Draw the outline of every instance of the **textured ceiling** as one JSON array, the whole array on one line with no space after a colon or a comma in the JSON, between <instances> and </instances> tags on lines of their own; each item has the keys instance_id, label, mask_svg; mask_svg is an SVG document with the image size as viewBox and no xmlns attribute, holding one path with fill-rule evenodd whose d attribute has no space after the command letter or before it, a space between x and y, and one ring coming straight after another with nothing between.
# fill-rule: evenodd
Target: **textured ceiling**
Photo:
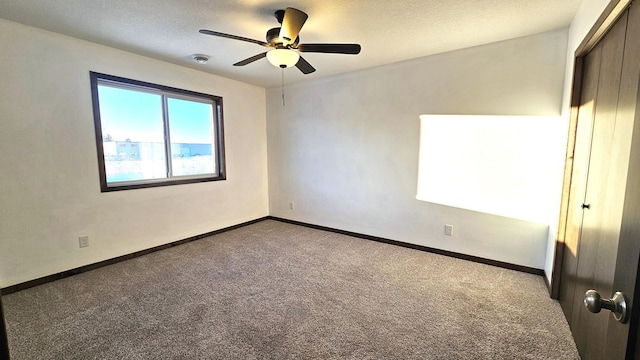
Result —
<instances>
[{"instance_id":1,"label":"textured ceiling","mask_svg":"<svg viewBox=\"0 0 640 360\"><path fill-rule=\"evenodd\" d=\"M13 21L216 74L265 87L278 86L281 80L281 71L263 59L243 67L232 67L233 63L264 51L262 46L234 40L203 35L197 32L203 28L264 41L266 30L279 26L273 14L275 10L293 6L307 13L309 18L300 33L300 43L358 43L363 46L360 55L345 55L306 53L302 55L318 70L313 74L303 75L295 68L285 69L285 82L290 83L373 67L434 54L552 30L568 26L576 13L580 0L366 0L152 0L0 0L0 17ZM190 55L199 53L210 55L210 61L204 65L195 63Z\"/></svg>"}]
</instances>

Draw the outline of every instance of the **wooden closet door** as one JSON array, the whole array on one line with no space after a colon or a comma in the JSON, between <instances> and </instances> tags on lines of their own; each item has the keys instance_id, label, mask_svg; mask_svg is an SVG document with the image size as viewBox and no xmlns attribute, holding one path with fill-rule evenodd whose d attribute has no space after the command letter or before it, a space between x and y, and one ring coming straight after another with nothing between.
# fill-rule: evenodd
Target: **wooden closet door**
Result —
<instances>
[{"instance_id":1,"label":"wooden closet door","mask_svg":"<svg viewBox=\"0 0 640 360\"><path fill-rule=\"evenodd\" d=\"M618 20L604 37L584 58L574 163L567 216L575 224L567 226L567 236L573 234L566 244L560 284L560 301L583 359L621 359L634 358L640 317L640 296L635 296L640 254L640 113L638 109L640 102L640 6L633 5ZM611 298L618 290L626 295L631 317L625 322L618 322L607 309L595 314L588 311L584 305L584 293L591 289L597 290L604 299ZM580 171L580 161L589 164Z\"/></svg>"},{"instance_id":2,"label":"wooden closet door","mask_svg":"<svg viewBox=\"0 0 640 360\"><path fill-rule=\"evenodd\" d=\"M579 118L576 130L576 136L573 159L574 167L570 189L570 198L573 204L568 209L565 248L563 252L563 266L562 279L559 289L559 300L567 321L571 324L576 286L578 262L578 248L583 215L583 210L578 203L584 201L585 197L593 122L595 115L595 101L597 94L600 70L601 46L597 46L583 59L583 73L581 97L578 114Z\"/></svg>"},{"instance_id":3,"label":"wooden closet door","mask_svg":"<svg viewBox=\"0 0 640 360\"><path fill-rule=\"evenodd\" d=\"M595 289L608 299L613 293L613 283L618 246L619 230L624 192L618 187L615 192L608 191L617 179L624 174L613 174L626 169L626 164L613 164L610 157L615 148L614 138L619 90L621 77L627 19L624 15L591 53L586 57L600 56L597 89L594 99L586 99L595 103L585 197L577 201L589 207L582 209L583 216L579 242L576 277L571 325L579 352L583 357L589 354L588 358L605 359L604 348L607 335L608 313L592 314L584 307L583 300L586 290Z\"/></svg>"}]
</instances>

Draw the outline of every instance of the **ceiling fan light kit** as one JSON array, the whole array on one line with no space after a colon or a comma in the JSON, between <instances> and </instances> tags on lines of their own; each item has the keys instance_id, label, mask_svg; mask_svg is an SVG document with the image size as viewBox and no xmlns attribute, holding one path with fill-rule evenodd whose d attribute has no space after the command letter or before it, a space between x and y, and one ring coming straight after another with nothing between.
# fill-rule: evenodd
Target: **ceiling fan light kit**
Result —
<instances>
[{"instance_id":1,"label":"ceiling fan light kit","mask_svg":"<svg viewBox=\"0 0 640 360\"><path fill-rule=\"evenodd\" d=\"M310 74L317 70L301 56L299 52L347 54L355 55L359 53L361 49L360 44L299 44L299 33L308 17L307 14L297 9L289 7L285 10L279 10L274 13L276 20L281 24L281 28L273 28L267 31L266 36L266 42L210 30L202 29L199 32L203 34L221 37L253 43L272 49L233 64L235 66L244 66L265 57L274 66L282 69L295 66L304 74Z\"/></svg>"},{"instance_id":2,"label":"ceiling fan light kit","mask_svg":"<svg viewBox=\"0 0 640 360\"><path fill-rule=\"evenodd\" d=\"M300 58L300 54L298 52L288 49L274 49L269 51L268 51L266 55L267 59L273 66L281 68L288 68L293 66L297 64Z\"/></svg>"}]
</instances>

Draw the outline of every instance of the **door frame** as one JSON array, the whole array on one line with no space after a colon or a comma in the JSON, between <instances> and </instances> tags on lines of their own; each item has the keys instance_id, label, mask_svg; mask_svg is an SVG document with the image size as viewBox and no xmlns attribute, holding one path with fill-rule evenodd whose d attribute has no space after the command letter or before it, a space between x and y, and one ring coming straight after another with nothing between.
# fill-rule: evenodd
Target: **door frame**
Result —
<instances>
[{"instance_id":1,"label":"door frame","mask_svg":"<svg viewBox=\"0 0 640 360\"><path fill-rule=\"evenodd\" d=\"M5 359L9 360L10 358L7 335L6 332L6 328L4 319L4 315L2 305L1 294L0 290L0 320L1 324L0 325L0 359Z\"/></svg>"},{"instance_id":2,"label":"door frame","mask_svg":"<svg viewBox=\"0 0 640 360\"><path fill-rule=\"evenodd\" d=\"M603 12L582 41L574 53L574 66L570 102L570 114L563 183L560 212L551 280L549 286L550 296L558 301L562 274L562 267L567 231L569 215L569 205L574 199L569 196L572 183L574 170L574 159L578 119L578 113L580 105L584 58L596 45L610 29L631 4L634 0L611 0Z\"/></svg>"}]
</instances>

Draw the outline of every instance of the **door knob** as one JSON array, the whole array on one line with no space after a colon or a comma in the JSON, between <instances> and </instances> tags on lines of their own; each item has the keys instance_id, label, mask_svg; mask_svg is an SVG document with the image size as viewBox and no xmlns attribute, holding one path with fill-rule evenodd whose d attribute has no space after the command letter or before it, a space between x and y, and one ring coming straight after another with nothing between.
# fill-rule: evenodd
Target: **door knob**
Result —
<instances>
[{"instance_id":1,"label":"door knob","mask_svg":"<svg viewBox=\"0 0 640 360\"><path fill-rule=\"evenodd\" d=\"M626 323L628 319L628 312L626 296L620 292L615 293L612 299L602 299L601 295L595 290L589 290L585 293L584 302L585 306L591 313L599 313L603 308L612 312L612 314L616 320L622 323Z\"/></svg>"},{"instance_id":2,"label":"door knob","mask_svg":"<svg viewBox=\"0 0 640 360\"><path fill-rule=\"evenodd\" d=\"M584 204L584 202L581 206L582 209L590 209L590 204Z\"/></svg>"}]
</instances>

